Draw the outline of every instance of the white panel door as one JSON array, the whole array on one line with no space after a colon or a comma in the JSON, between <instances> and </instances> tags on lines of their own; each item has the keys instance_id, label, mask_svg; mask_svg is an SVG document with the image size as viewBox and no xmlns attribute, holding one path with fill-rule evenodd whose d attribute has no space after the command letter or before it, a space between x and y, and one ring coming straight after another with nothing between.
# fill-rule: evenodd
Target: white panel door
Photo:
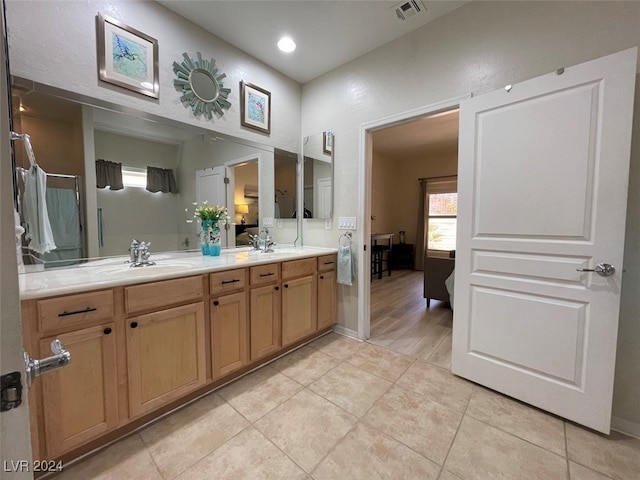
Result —
<instances>
[{"instance_id":1,"label":"white panel door","mask_svg":"<svg viewBox=\"0 0 640 480\"><path fill-rule=\"evenodd\" d=\"M222 206L226 205L227 197L225 180L226 172L226 167L222 166L214 167L196 171L196 196L198 205L207 200L208 206L213 206L218 205ZM221 245L223 248L228 246L226 235L223 230L221 237Z\"/></svg>"},{"instance_id":2,"label":"white panel door","mask_svg":"<svg viewBox=\"0 0 640 480\"><path fill-rule=\"evenodd\" d=\"M461 376L601 432L609 433L618 323L629 166L631 128L637 52L635 48L556 72L466 101L461 103L458 190L458 236L456 263L452 372ZM611 277L577 270L583 268L593 269L602 261L614 265L616 270Z\"/></svg>"}]
</instances>

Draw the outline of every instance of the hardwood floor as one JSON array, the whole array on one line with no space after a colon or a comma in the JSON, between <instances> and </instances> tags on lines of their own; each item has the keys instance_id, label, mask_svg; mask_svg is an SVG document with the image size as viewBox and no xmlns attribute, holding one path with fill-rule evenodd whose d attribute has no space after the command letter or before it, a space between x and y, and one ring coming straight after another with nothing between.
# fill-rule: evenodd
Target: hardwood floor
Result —
<instances>
[{"instance_id":1,"label":"hardwood floor","mask_svg":"<svg viewBox=\"0 0 640 480\"><path fill-rule=\"evenodd\" d=\"M394 270L391 276L383 275L382 279L374 278L371 283L371 330L368 342L389 348L394 351L427 361L450 370L451 354L452 311L447 303L432 300L431 308L427 308L426 301L423 297L423 272L411 270Z\"/></svg>"}]
</instances>

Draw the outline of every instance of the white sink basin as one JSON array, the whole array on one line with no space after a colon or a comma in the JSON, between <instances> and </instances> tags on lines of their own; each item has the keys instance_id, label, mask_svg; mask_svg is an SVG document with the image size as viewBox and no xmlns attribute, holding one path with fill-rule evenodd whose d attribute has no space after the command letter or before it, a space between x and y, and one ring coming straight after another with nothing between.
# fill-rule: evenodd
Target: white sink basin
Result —
<instances>
[{"instance_id":1,"label":"white sink basin","mask_svg":"<svg viewBox=\"0 0 640 480\"><path fill-rule=\"evenodd\" d=\"M169 263L165 264L150 265L142 267L132 267L128 264L98 268L91 274L98 276L104 276L110 278L122 278L137 277L147 275L152 275L168 273L173 273L186 270L193 268L193 265L188 263Z\"/></svg>"}]
</instances>

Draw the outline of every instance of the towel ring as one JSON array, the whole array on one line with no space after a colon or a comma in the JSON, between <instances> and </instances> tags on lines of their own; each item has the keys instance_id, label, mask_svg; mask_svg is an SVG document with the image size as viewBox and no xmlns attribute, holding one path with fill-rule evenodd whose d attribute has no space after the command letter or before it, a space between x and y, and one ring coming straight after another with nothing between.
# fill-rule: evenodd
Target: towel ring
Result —
<instances>
[{"instance_id":1,"label":"towel ring","mask_svg":"<svg viewBox=\"0 0 640 480\"><path fill-rule=\"evenodd\" d=\"M340 235L338 243L341 246L345 246L350 244L351 243L352 233L351 231L348 231ZM342 242L344 238L346 241L347 242L343 243Z\"/></svg>"}]
</instances>

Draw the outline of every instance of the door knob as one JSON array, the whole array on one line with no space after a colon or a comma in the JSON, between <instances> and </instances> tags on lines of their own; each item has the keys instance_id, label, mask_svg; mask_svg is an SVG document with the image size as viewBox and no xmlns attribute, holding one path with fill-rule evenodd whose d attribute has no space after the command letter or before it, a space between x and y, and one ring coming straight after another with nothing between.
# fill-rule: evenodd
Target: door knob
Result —
<instances>
[{"instance_id":1,"label":"door knob","mask_svg":"<svg viewBox=\"0 0 640 480\"><path fill-rule=\"evenodd\" d=\"M54 355L41 359L34 359L26 352L24 352L25 368L26 373L25 378L27 386L30 387L34 378L38 377L44 373L64 367L70 363L71 355L64 347L61 341L56 339L51 342L51 350Z\"/></svg>"},{"instance_id":2,"label":"door knob","mask_svg":"<svg viewBox=\"0 0 640 480\"><path fill-rule=\"evenodd\" d=\"M577 271L584 272L595 272L602 276L612 276L615 272L615 267L608 263L600 263L596 265L594 269L578 268Z\"/></svg>"}]
</instances>

